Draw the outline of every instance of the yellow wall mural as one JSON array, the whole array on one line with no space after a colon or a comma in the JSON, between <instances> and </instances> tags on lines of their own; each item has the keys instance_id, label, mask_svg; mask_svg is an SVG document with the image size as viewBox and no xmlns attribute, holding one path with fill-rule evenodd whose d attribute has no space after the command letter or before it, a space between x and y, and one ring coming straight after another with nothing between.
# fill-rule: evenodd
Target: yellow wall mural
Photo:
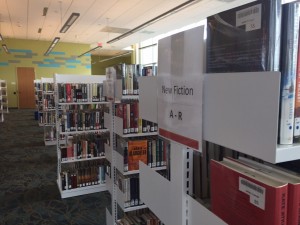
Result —
<instances>
[{"instance_id":1,"label":"yellow wall mural","mask_svg":"<svg viewBox=\"0 0 300 225\"><path fill-rule=\"evenodd\" d=\"M0 42L1 44L6 44L11 54L7 54L1 47L0 54L0 79L7 80L8 88L8 99L9 107L17 107L17 93L17 82L16 67L33 67L35 70L35 79L39 79L42 77L53 77L53 74L57 73L62 74L76 74L91 75L91 58L89 54L81 57L76 57L90 49L89 45L85 44L65 43L59 42L48 56L44 56L44 54L47 50L51 42L45 41L26 40L14 39L6 39Z\"/></svg>"}]
</instances>

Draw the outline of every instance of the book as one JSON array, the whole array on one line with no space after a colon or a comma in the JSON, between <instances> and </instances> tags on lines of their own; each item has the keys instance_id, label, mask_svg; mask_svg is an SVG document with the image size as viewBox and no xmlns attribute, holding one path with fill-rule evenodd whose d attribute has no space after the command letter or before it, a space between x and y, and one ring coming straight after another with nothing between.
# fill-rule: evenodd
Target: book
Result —
<instances>
[{"instance_id":1,"label":"book","mask_svg":"<svg viewBox=\"0 0 300 225\"><path fill-rule=\"evenodd\" d=\"M147 156L148 144L147 140L129 140L128 143L128 171L137 170L139 169L139 161L141 161L146 164L147 164Z\"/></svg>"},{"instance_id":2,"label":"book","mask_svg":"<svg viewBox=\"0 0 300 225\"><path fill-rule=\"evenodd\" d=\"M211 191L211 211L227 223L231 225L239 225L243 224L252 225L263 225L267 224L278 225L285 225L287 221L287 209L288 187L286 182L279 181L270 176L233 161L224 159L224 160L220 162L213 160L210 161Z\"/></svg>"},{"instance_id":3,"label":"book","mask_svg":"<svg viewBox=\"0 0 300 225\"><path fill-rule=\"evenodd\" d=\"M206 65L208 73L231 72L269 71L279 71L280 58L281 12L281 0L258 0L214 15L207 18L207 56Z\"/></svg>"},{"instance_id":4,"label":"book","mask_svg":"<svg viewBox=\"0 0 300 225\"><path fill-rule=\"evenodd\" d=\"M284 4L282 7L282 51L281 58L281 85L280 108L280 114L279 137L279 144L293 144L294 123L295 103L295 90L297 67L298 41L299 23L300 9L300 5L297 1L292 3ZM296 136L298 132L299 133L298 129L295 130Z\"/></svg>"},{"instance_id":5,"label":"book","mask_svg":"<svg viewBox=\"0 0 300 225\"><path fill-rule=\"evenodd\" d=\"M300 50L300 39L298 36L298 51L297 62L296 79L296 83L295 98L295 102L294 121L294 137L293 142L295 143L299 143L300 141L300 56L299 58ZM298 29L300 30L300 25Z\"/></svg>"},{"instance_id":6,"label":"book","mask_svg":"<svg viewBox=\"0 0 300 225\"><path fill-rule=\"evenodd\" d=\"M277 166L269 164L264 164L247 158L241 157L237 160L237 161L243 164L259 171L273 177L278 180L283 181L288 183L288 190L287 221L287 225L296 225L300 224L300 177L292 174L285 170L284 170ZM232 160L236 160L234 159L229 159Z\"/></svg>"}]
</instances>

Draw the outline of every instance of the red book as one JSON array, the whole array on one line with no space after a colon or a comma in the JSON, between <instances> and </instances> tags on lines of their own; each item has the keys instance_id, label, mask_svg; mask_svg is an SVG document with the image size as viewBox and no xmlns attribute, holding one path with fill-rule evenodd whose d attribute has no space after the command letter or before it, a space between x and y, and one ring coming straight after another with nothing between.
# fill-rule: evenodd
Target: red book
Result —
<instances>
[{"instance_id":1,"label":"red book","mask_svg":"<svg viewBox=\"0 0 300 225\"><path fill-rule=\"evenodd\" d=\"M286 182L281 182L265 174L233 161L224 159L225 160L220 162L213 160L210 161L211 180L211 211L227 223L231 225L286 225L287 219L287 210L288 186Z\"/></svg>"},{"instance_id":2,"label":"red book","mask_svg":"<svg viewBox=\"0 0 300 225\"><path fill-rule=\"evenodd\" d=\"M135 115L134 102L130 102L132 103L129 103L130 107L130 120L129 118L130 124L130 133L134 133L135 131Z\"/></svg>"},{"instance_id":3,"label":"red book","mask_svg":"<svg viewBox=\"0 0 300 225\"><path fill-rule=\"evenodd\" d=\"M70 160L74 159L74 154L73 147L71 146L67 146L67 159Z\"/></svg>"},{"instance_id":4,"label":"red book","mask_svg":"<svg viewBox=\"0 0 300 225\"><path fill-rule=\"evenodd\" d=\"M66 89L66 102L72 102L72 88L70 83L68 83L65 85Z\"/></svg>"},{"instance_id":5,"label":"red book","mask_svg":"<svg viewBox=\"0 0 300 225\"><path fill-rule=\"evenodd\" d=\"M126 134L128 133L127 130L128 132L127 128L128 124L127 123L127 104L125 103L126 104L122 104L123 108L123 133Z\"/></svg>"},{"instance_id":6,"label":"red book","mask_svg":"<svg viewBox=\"0 0 300 225\"><path fill-rule=\"evenodd\" d=\"M139 103L140 102L136 101L132 104L135 104L133 105L134 111L133 109L134 113L134 131L135 133L139 133Z\"/></svg>"},{"instance_id":7,"label":"red book","mask_svg":"<svg viewBox=\"0 0 300 225\"><path fill-rule=\"evenodd\" d=\"M237 160L230 158L227 159L232 160L241 163L252 168L261 172L267 174L280 181L282 181L288 183L288 197L287 220L287 225L299 225L300 223L300 176L297 175L292 172L284 170L277 166L266 163L267 164L263 164L246 158L241 157Z\"/></svg>"}]
</instances>

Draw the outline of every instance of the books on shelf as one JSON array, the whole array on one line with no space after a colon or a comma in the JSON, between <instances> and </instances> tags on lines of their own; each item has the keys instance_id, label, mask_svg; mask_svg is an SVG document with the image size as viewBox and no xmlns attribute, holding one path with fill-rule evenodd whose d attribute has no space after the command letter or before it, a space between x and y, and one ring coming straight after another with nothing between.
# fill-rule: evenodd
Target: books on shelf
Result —
<instances>
[{"instance_id":1,"label":"books on shelf","mask_svg":"<svg viewBox=\"0 0 300 225\"><path fill-rule=\"evenodd\" d=\"M138 95L139 93L138 77L141 76L142 70L142 69L141 65L137 64L117 64L106 69L106 74L113 74L112 78L114 79L121 80L121 86L122 90L121 91L122 95Z\"/></svg>"},{"instance_id":2,"label":"books on shelf","mask_svg":"<svg viewBox=\"0 0 300 225\"><path fill-rule=\"evenodd\" d=\"M287 221L288 188L288 186L286 182L275 179L271 176L258 171L231 160L224 159L224 160L220 162L213 160L210 161L211 178L211 183L210 187L211 191L211 210L214 213L227 223L231 225L238 225L242 224L255 225L263 225L267 224L278 225L284 225Z\"/></svg>"},{"instance_id":3,"label":"books on shelf","mask_svg":"<svg viewBox=\"0 0 300 225\"><path fill-rule=\"evenodd\" d=\"M88 84L82 83L59 83L58 86L58 95L59 103L66 103L87 102L101 102L105 101L105 97L103 93L103 83L86 83Z\"/></svg>"},{"instance_id":4,"label":"books on shelf","mask_svg":"<svg viewBox=\"0 0 300 225\"><path fill-rule=\"evenodd\" d=\"M142 69L142 76L156 76L157 74L157 66L155 65L151 66L144 66Z\"/></svg>"},{"instance_id":5,"label":"books on shelf","mask_svg":"<svg viewBox=\"0 0 300 225\"><path fill-rule=\"evenodd\" d=\"M37 91L37 99L40 93L42 95L42 99L41 103L42 107L42 113L40 116L41 123L44 127L44 141L46 146L51 145L55 145L57 136L56 135L56 129L55 125L56 121L55 106L54 91L54 87L53 78L46 78L42 77L40 81L36 83L36 87L38 90L38 87L42 87L41 91Z\"/></svg>"},{"instance_id":6,"label":"books on shelf","mask_svg":"<svg viewBox=\"0 0 300 225\"><path fill-rule=\"evenodd\" d=\"M300 8L300 4L297 2L291 2L293 3L284 4L282 7L282 39L281 62L281 85L280 108L280 116L279 139L279 144L293 144L293 132L296 136L300 135L300 127L299 129L300 122L297 124L295 124L295 131L294 128L294 122L299 120L298 118L294 121L295 105L295 99L296 79L297 67L298 47L299 37L298 39L299 28Z\"/></svg>"},{"instance_id":7,"label":"books on shelf","mask_svg":"<svg viewBox=\"0 0 300 225\"><path fill-rule=\"evenodd\" d=\"M160 167L167 166L168 158L169 145L169 141L160 138L154 137L142 137L137 139L135 138L123 138L117 135L116 140L117 152L123 156L124 164L124 172L139 170L138 164L140 160L150 167Z\"/></svg>"},{"instance_id":8,"label":"books on shelf","mask_svg":"<svg viewBox=\"0 0 300 225\"><path fill-rule=\"evenodd\" d=\"M119 189L123 194L124 192L124 208L125 208L142 205L145 204L141 201L140 197L139 190L139 177L137 176L132 176L128 177L123 175L118 171L117 170L116 177L116 184Z\"/></svg>"},{"instance_id":9,"label":"books on shelf","mask_svg":"<svg viewBox=\"0 0 300 225\"><path fill-rule=\"evenodd\" d=\"M58 118L56 125L57 135L64 140L57 142L58 168L58 176L59 186L62 198L98 192L106 190L105 174L108 170L105 155L105 145L108 141L108 134L104 128L104 111L107 103L103 94L103 86L104 76L88 76L55 74L54 79L55 88L56 118Z\"/></svg>"},{"instance_id":10,"label":"books on shelf","mask_svg":"<svg viewBox=\"0 0 300 225\"><path fill-rule=\"evenodd\" d=\"M104 116L105 106L97 104L90 104L86 105L66 105L62 107L62 113L60 121L60 132L86 131L94 130L98 130L105 129L104 124Z\"/></svg>"},{"instance_id":11,"label":"books on shelf","mask_svg":"<svg viewBox=\"0 0 300 225\"><path fill-rule=\"evenodd\" d=\"M70 166L66 168L62 168L62 172L61 170L60 175L61 185L62 191L89 186L101 184L103 184L106 182L105 179L106 166L103 161L99 160L97 160L92 163L88 162L75 162L73 166Z\"/></svg>"},{"instance_id":12,"label":"books on shelf","mask_svg":"<svg viewBox=\"0 0 300 225\"><path fill-rule=\"evenodd\" d=\"M284 182L288 183L288 192L287 217L287 225L298 225L300 222L300 176L298 176L290 171L283 169L278 166L268 163L260 163L256 161L249 159L250 158L239 157L239 160L231 159L228 160L233 160L254 169L266 174L274 178Z\"/></svg>"},{"instance_id":13,"label":"books on shelf","mask_svg":"<svg viewBox=\"0 0 300 225\"><path fill-rule=\"evenodd\" d=\"M144 209L137 212L131 213L130 212L125 214L122 218L116 221L116 224L119 225L129 225L133 224L142 225L163 225L162 221L152 212L148 209Z\"/></svg>"},{"instance_id":14,"label":"books on shelf","mask_svg":"<svg viewBox=\"0 0 300 225\"><path fill-rule=\"evenodd\" d=\"M104 135L98 135L90 134L88 135L69 135L67 138L68 142L66 146L61 146L59 147L61 155L61 160L62 162L78 160L79 159L91 159L100 157L105 156L105 149L104 145L108 142L107 137Z\"/></svg>"},{"instance_id":15,"label":"books on shelf","mask_svg":"<svg viewBox=\"0 0 300 225\"><path fill-rule=\"evenodd\" d=\"M142 119L139 116L139 102L136 100L126 100L121 103L115 104L115 116L116 116L123 119L123 134L142 133L156 132L158 131L158 127L156 123Z\"/></svg>"},{"instance_id":16,"label":"books on shelf","mask_svg":"<svg viewBox=\"0 0 300 225\"><path fill-rule=\"evenodd\" d=\"M229 72L273 71L279 71L280 55L281 15L281 0L258 0L214 15L207 18L207 63L206 65L208 73Z\"/></svg>"}]
</instances>

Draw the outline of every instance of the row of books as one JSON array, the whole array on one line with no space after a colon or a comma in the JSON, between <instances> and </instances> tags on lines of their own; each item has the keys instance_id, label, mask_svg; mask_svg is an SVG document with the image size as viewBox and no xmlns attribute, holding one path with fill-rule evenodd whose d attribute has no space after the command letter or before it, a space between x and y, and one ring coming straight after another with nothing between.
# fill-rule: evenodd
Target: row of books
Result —
<instances>
[{"instance_id":1,"label":"row of books","mask_svg":"<svg viewBox=\"0 0 300 225\"><path fill-rule=\"evenodd\" d=\"M117 171L116 176L116 184L120 190L121 191L124 193L124 208L125 208L142 205L145 204L141 201L140 197L139 182L139 177L137 176L131 177L127 177L123 176L120 172Z\"/></svg>"},{"instance_id":2,"label":"row of books","mask_svg":"<svg viewBox=\"0 0 300 225\"><path fill-rule=\"evenodd\" d=\"M91 135L80 135L68 136L67 138L68 142L67 146L60 146L61 158L62 162L66 161L70 161L78 159L84 159L105 156L105 143L108 143L107 138L105 135L95 135L89 134Z\"/></svg>"},{"instance_id":3,"label":"row of books","mask_svg":"<svg viewBox=\"0 0 300 225\"><path fill-rule=\"evenodd\" d=\"M56 118L55 112L53 111L54 112L45 111L47 112L43 112L42 119L42 120L44 124L55 124Z\"/></svg>"},{"instance_id":4,"label":"row of books","mask_svg":"<svg viewBox=\"0 0 300 225\"><path fill-rule=\"evenodd\" d=\"M84 83L79 84L71 83L59 83L58 86L58 97L59 103L65 103L86 102L101 102L105 101L105 97L103 93L103 83L83 84Z\"/></svg>"},{"instance_id":5,"label":"row of books","mask_svg":"<svg viewBox=\"0 0 300 225\"><path fill-rule=\"evenodd\" d=\"M157 74L157 66L143 66L140 64L120 64L113 66L113 68L116 72L116 78L122 80L122 94L125 95L138 95L139 93L139 88L138 77L143 76L156 76Z\"/></svg>"},{"instance_id":6,"label":"row of books","mask_svg":"<svg viewBox=\"0 0 300 225\"><path fill-rule=\"evenodd\" d=\"M83 187L105 183L106 164L105 160L101 159L97 159L95 160L85 161L73 162L75 163L62 164L61 166L60 179L61 177L62 190L66 190L70 189Z\"/></svg>"},{"instance_id":7,"label":"row of books","mask_svg":"<svg viewBox=\"0 0 300 225\"><path fill-rule=\"evenodd\" d=\"M157 74L157 66L153 65L154 66L144 66L142 69L142 76L156 76Z\"/></svg>"},{"instance_id":8,"label":"row of books","mask_svg":"<svg viewBox=\"0 0 300 225\"><path fill-rule=\"evenodd\" d=\"M42 90L45 92L53 92L54 90L54 83L43 83L42 86ZM39 83L35 83L38 84L39 86ZM37 87L39 87L38 85Z\"/></svg>"},{"instance_id":9,"label":"row of books","mask_svg":"<svg viewBox=\"0 0 300 225\"><path fill-rule=\"evenodd\" d=\"M49 95L44 95L43 102L43 106L44 110L53 109L55 109L55 104L54 95L51 95L47 94Z\"/></svg>"},{"instance_id":10,"label":"row of books","mask_svg":"<svg viewBox=\"0 0 300 225\"><path fill-rule=\"evenodd\" d=\"M163 224L157 216L150 211L149 212L141 214L134 214L126 215L121 219L116 222L117 225L163 225Z\"/></svg>"},{"instance_id":11,"label":"row of books","mask_svg":"<svg viewBox=\"0 0 300 225\"><path fill-rule=\"evenodd\" d=\"M212 160L210 164L211 174L211 211L229 224L236 225L240 224L259 225L267 224L278 225L296 225L300 223L300 177L279 167L269 164L264 164L245 158L234 159L232 158L224 158L222 162Z\"/></svg>"},{"instance_id":12,"label":"row of books","mask_svg":"<svg viewBox=\"0 0 300 225\"><path fill-rule=\"evenodd\" d=\"M61 172L60 177L61 175L61 182L62 190L67 190L72 189L89 186L94 185L103 184L106 182L105 177L106 167L105 165L101 165L99 166L94 166L86 168L79 168L75 170Z\"/></svg>"},{"instance_id":13,"label":"row of books","mask_svg":"<svg viewBox=\"0 0 300 225\"><path fill-rule=\"evenodd\" d=\"M114 65L113 68L116 73L116 78L122 80L122 94L125 95L137 95L139 94L139 90L137 78L140 76L141 72L141 65L137 64L117 64L119 65Z\"/></svg>"},{"instance_id":14,"label":"row of books","mask_svg":"<svg viewBox=\"0 0 300 225\"><path fill-rule=\"evenodd\" d=\"M115 105L115 116L119 117L123 119L123 134L137 133L156 132L157 132L158 128L157 123L152 122L139 118L139 105L138 101L134 100L136 101L131 101L120 103Z\"/></svg>"},{"instance_id":15,"label":"row of books","mask_svg":"<svg viewBox=\"0 0 300 225\"><path fill-rule=\"evenodd\" d=\"M167 165L169 149L169 142L159 138L152 137L135 139L129 138L123 138L117 135L117 141L116 145L117 147L117 151L123 156L124 162L124 172L136 170L139 170L139 161L143 162L147 165L151 167L159 167Z\"/></svg>"},{"instance_id":16,"label":"row of books","mask_svg":"<svg viewBox=\"0 0 300 225\"><path fill-rule=\"evenodd\" d=\"M60 127L61 132L78 131L95 130L104 129L104 111L64 111L62 115L61 114Z\"/></svg>"}]
</instances>

